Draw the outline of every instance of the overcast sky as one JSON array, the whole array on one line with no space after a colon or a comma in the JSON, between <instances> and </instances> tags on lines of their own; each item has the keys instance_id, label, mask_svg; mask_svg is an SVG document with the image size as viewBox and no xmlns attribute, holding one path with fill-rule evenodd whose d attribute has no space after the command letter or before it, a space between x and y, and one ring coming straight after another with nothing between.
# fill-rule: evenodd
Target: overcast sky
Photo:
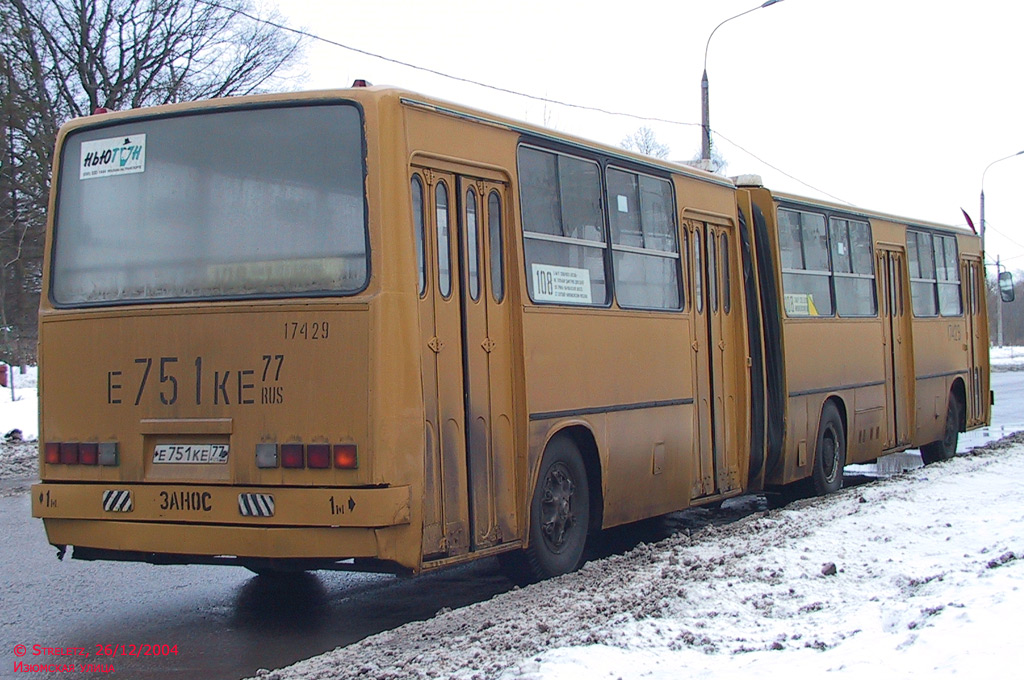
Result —
<instances>
[{"instance_id":1,"label":"overcast sky","mask_svg":"<svg viewBox=\"0 0 1024 680\"><path fill-rule=\"evenodd\" d=\"M1021 67L1024 63L1024 3L1014 0L785 0L724 24L713 36L707 61L714 143L727 162L726 175L758 173L771 188L805 195L838 198L862 207L949 224L964 225L961 207L977 222L982 175L988 163L1024 149ZM346 87L356 78L407 88L615 145L643 124L652 128L677 161L689 159L700 152L700 81L707 37L721 21L760 4L755 0L631 0L624 3L521 0L499 3L458 0L288 0L270 0L289 24L343 44L453 75L532 95L588 106L687 123L676 125L589 112L492 91L320 43L309 43L303 89ZM1024 155L993 165L985 177L988 255L992 262L998 254L1012 269L1024 269L1024 227L1015 190L1024 180Z\"/></svg>"}]
</instances>

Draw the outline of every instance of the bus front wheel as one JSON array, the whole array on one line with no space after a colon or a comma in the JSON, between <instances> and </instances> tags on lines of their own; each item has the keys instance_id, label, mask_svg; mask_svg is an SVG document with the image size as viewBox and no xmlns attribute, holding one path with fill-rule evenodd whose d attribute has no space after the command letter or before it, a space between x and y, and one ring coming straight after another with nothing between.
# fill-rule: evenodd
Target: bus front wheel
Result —
<instances>
[{"instance_id":1,"label":"bus front wheel","mask_svg":"<svg viewBox=\"0 0 1024 680\"><path fill-rule=\"evenodd\" d=\"M817 435L813 472L811 478L815 495L825 495L839 490L843 483L843 470L845 465L846 441L842 419L834 403L828 402L823 409Z\"/></svg>"},{"instance_id":2,"label":"bus front wheel","mask_svg":"<svg viewBox=\"0 0 1024 680\"><path fill-rule=\"evenodd\" d=\"M960 424L961 408L958 397L952 393L949 398L943 439L922 446L920 450L923 462L929 464L952 458L956 454Z\"/></svg>"}]
</instances>

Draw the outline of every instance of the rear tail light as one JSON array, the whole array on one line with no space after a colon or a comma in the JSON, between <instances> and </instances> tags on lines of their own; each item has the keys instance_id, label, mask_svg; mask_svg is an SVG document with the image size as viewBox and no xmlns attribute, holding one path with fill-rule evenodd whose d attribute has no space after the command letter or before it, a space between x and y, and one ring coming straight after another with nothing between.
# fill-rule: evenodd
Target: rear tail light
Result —
<instances>
[{"instance_id":1,"label":"rear tail light","mask_svg":"<svg viewBox=\"0 0 1024 680\"><path fill-rule=\"evenodd\" d=\"M358 468L357 448L355 444L335 444L313 443L309 444L293 443L281 444L262 442L255 446L255 461L258 468L269 469L280 467L290 469L354 469Z\"/></svg>"},{"instance_id":2,"label":"rear tail light","mask_svg":"<svg viewBox=\"0 0 1024 680\"><path fill-rule=\"evenodd\" d=\"M330 453L330 446L327 444L309 444L306 450L308 467L316 469L325 469L330 467L331 460Z\"/></svg>"},{"instance_id":3,"label":"rear tail light","mask_svg":"<svg viewBox=\"0 0 1024 680\"><path fill-rule=\"evenodd\" d=\"M60 446L59 462L62 464L79 464L79 443L61 443Z\"/></svg>"},{"instance_id":4,"label":"rear tail light","mask_svg":"<svg viewBox=\"0 0 1024 680\"><path fill-rule=\"evenodd\" d=\"M355 444L337 444L333 448L334 467L341 469L356 469L358 466L357 451Z\"/></svg>"},{"instance_id":5,"label":"rear tail light","mask_svg":"<svg viewBox=\"0 0 1024 680\"><path fill-rule=\"evenodd\" d=\"M100 443L92 442L85 443L69 442L46 442L44 446L44 463L49 464L104 466L118 466L118 442L104 442Z\"/></svg>"},{"instance_id":6,"label":"rear tail light","mask_svg":"<svg viewBox=\"0 0 1024 680\"><path fill-rule=\"evenodd\" d=\"M98 443L83 443L79 445L79 463L85 465L98 465Z\"/></svg>"},{"instance_id":7,"label":"rear tail light","mask_svg":"<svg viewBox=\"0 0 1024 680\"><path fill-rule=\"evenodd\" d=\"M302 444L282 444L280 448L281 456L281 463L284 468L304 468L304 453Z\"/></svg>"}]
</instances>

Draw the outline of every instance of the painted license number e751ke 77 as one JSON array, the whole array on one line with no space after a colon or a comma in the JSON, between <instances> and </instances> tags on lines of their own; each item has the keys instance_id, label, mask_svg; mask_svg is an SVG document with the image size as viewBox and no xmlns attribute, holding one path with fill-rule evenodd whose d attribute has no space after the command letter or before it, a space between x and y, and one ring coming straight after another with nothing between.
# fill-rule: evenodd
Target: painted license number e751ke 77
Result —
<instances>
[{"instance_id":1,"label":"painted license number e751ke 77","mask_svg":"<svg viewBox=\"0 0 1024 680\"><path fill-rule=\"evenodd\" d=\"M152 463L181 464L223 464L228 462L229 447L225 444L160 444L155 447Z\"/></svg>"}]
</instances>

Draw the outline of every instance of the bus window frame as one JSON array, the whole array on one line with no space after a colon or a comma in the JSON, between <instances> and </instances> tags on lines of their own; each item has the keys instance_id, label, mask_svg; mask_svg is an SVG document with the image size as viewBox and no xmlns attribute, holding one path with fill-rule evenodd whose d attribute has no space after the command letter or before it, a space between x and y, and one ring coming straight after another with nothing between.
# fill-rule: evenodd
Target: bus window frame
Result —
<instances>
[{"instance_id":1,"label":"bus window frame","mask_svg":"<svg viewBox=\"0 0 1024 680\"><path fill-rule=\"evenodd\" d=\"M611 257L610 261L613 298L617 306L624 310L630 310L660 312L681 312L685 309L684 293L685 287L683 279L680 228L677 218L677 200L674 182L669 178L632 168L620 163L609 162L602 165L602 175L606 212L606 230ZM637 180L637 207L641 241L645 238L643 212L643 193L640 181L643 177L668 184L671 203L669 215L670 223L670 232L673 236L676 248L675 252L639 246L632 246L615 243L615 236L612 229L612 211L610 203L608 176L612 171L635 176ZM618 281L615 253L627 253L647 257L654 257L676 260L675 270L677 305L672 307L635 305L622 303L619 298Z\"/></svg>"},{"instance_id":2,"label":"bus window frame","mask_svg":"<svg viewBox=\"0 0 1024 680\"><path fill-rule=\"evenodd\" d=\"M575 308L606 309L612 308L614 300L614 281L610 256L607 207L605 203L606 186L604 176L603 165L600 159L590 154L582 154L580 149L569 150L539 144L533 141L527 142L520 140L516 147L516 189L519 198L520 224L519 232L522 238L523 266L526 279L526 292L529 300L533 305ZM603 231L604 242L527 230L526 207L523 188L522 153L524 149L545 153L556 157L563 156L580 162L592 164L597 168L599 197L600 226ZM544 300L537 300L533 291L532 262L527 252L527 239L586 248L600 249L604 277L605 299L599 302L575 302ZM560 176L556 163L557 205L559 213L559 227L564 232L564 217Z\"/></svg>"},{"instance_id":3,"label":"bus window frame","mask_svg":"<svg viewBox=\"0 0 1024 680\"><path fill-rule=\"evenodd\" d=\"M967 309L963 294L960 267L961 252L956 234L942 230L928 228L917 225L906 225L905 230L906 247L908 254L908 272L911 267L911 257L918 262L920 257L917 235L926 234L931 238L932 244L931 252L932 256L933 278L914 277L912 270L910 279L912 298L914 284L929 284L935 310L935 314L919 314L916 306L911 305L913 317L925 319L946 318L952 319L963 318ZM947 240L952 242L954 247L954 264L953 271L956 279L940 279L936 254L936 242L943 244L943 258L945 262L945 244ZM940 292L940 286L955 287L959 301L959 313L943 314ZM914 242L913 257L910 241L910 234L914 234ZM920 263L917 269L920 273Z\"/></svg>"},{"instance_id":4,"label":"bus window frame","mask_svg":"<svg viewBox=\"0 0 1024 680\"><path fill-rule=\"evenodd\" d=\"M196 297L192 296L171 296L164 298L147 298L77 302L61 302L55 298L56 257L59 246L60 212L60 200L55 200L52 212L52 230L49 236L53 244L44 256L50 273L45 282L46 298L54 309L87 309L142 305L193 304L241 300L276 300L302 298L352 298L365 293L373 283L374 276L369 193L368 145L365 109L359 101L338 96L330 97L318 97L300 101L253 102L242 104L230 104L212 109L192 109L143 115L131 119L130 124L140 124L166 119L270 109L295 108L308 108L324 106L346 106L354 108L358 116L359 126L363 211L363 233L366 271L362 287L349 291L329 290L297 292L270 292ZM60 147L58 171L51 181L53 193L58 196L67 172L75 172L77 168L68 162L66 154L71 146L70 140L76 135L125 125L124 119L104 120L78 125L58 137Z\"/></svg>"},{"instance_id":5,"label":"bus window frame","mask_svg":"<svg viewBox=\"0 0 1024 680\"><path fill-rule=\"evenodd\" d=\"M779 268L781 279L782 309L787 319L814 319L837 318L833 280L832 256L828 230L829 216L826 211L812 210L806 208L781 204L776 206L776 244L779 254ZM782 231L778 214L784 210L790 212L817 216L822 217L825 237L825 250L828 268L824 270L812 269L797 269L784 266L782 259L782 246L781 239ZM827 280L830 307L829 314L792 314L786 309L785 298L787 294L785 280L786 274L795 275L823 277ZM804 251L803 232L802 226L800 244L802 261L806 266L806 255Z\"/></svg>"},{"instance_id":6,"label":"bus window frame","mask_svg":"<svg viewBox=\"0 0 1024 680\"><path fill-rule=\"evenodd\" d=\"M833 298L835 302L835 315L839 318L878 318L877 289L877 274L875 268L874 243L874 231L869 218L857 218L849 215L838 213L827 213L827 234L830 257L830 265L832 272L832 284ZM851 270L856 268L854 259L850 223L864 224L867 228L869 249L867 256L872 270L869 274L858 273L854 271L848 272L836 272L835 260L833 252L834 244L832 236L833 222L842 221L846 223L846 244L850 251L847 255L850 262ZM871 301L873 309L870 313L844 313L839 308L840 296L836 287L836 279L859 280L869 280L873 286L867 299Z\"/></svg>"}]
</instances>

